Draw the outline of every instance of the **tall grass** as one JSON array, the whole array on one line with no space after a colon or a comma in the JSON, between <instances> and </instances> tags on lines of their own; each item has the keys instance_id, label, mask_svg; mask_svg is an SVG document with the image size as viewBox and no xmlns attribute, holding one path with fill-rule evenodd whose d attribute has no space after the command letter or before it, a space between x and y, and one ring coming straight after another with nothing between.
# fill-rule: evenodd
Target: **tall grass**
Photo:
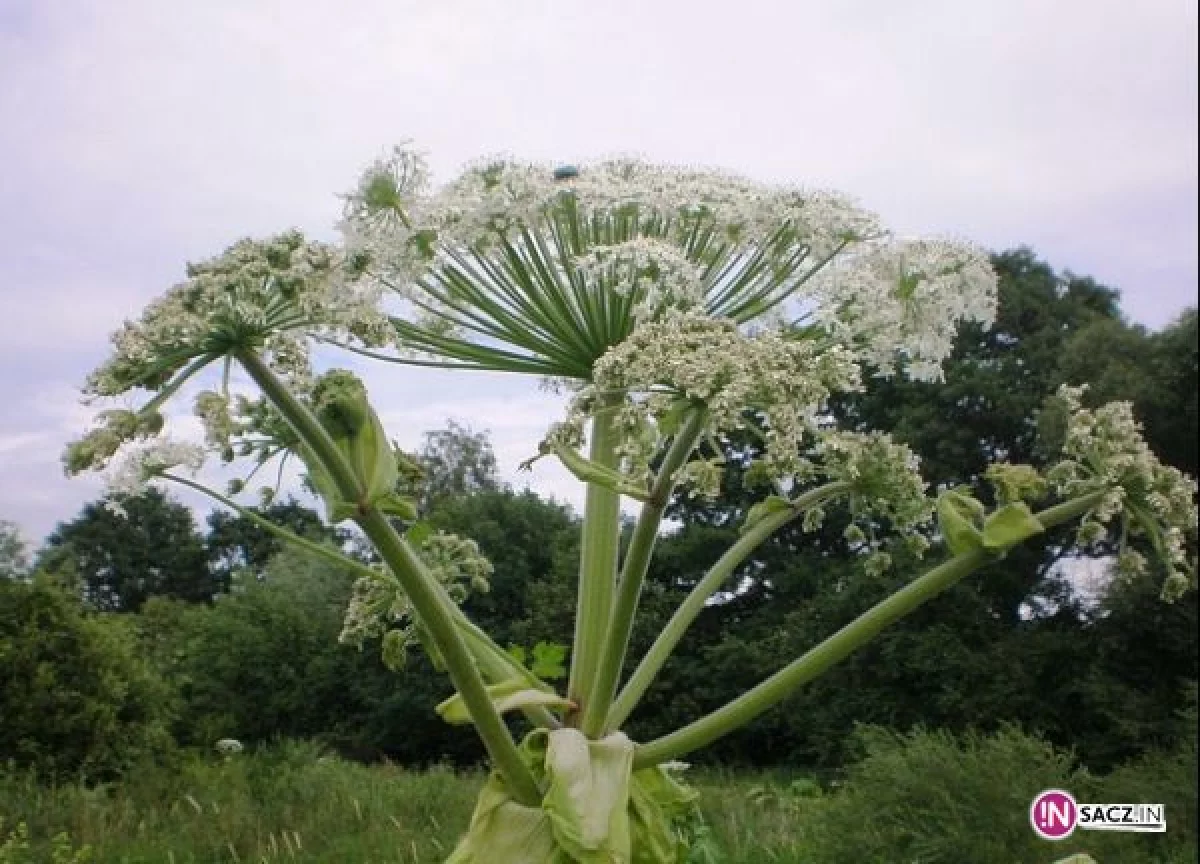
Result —
<instances>
[{"instance_id":1,"label":"tall grass","mask_svg":"<svg viewBox=\"0 0 1200 864\"><path fill-rule=\"evenodd\" d=\"M30 864L50 861L51 837L66 831L76 846L90 845L94 864L178 864L308 862L347 864L418 864L443 861L466 827L483 775L442 768L413 771L390 765L366 766L331 757L306 744L288 743L223 759L190 759L174 770L143 769L123 783L88 789L75 784L50 787L16 774L0 772L0 815L6 825L27 824L31 840ZM798 860L794 803L763 794L764 785L751 775L710 774L699 777L715 836L732 864Z\"/></svg>"},{"instance_id":2,"label":"tall grass","mask_svg":"<svg viewBox=\"0 0 1200 864\"><path fill-rule=\"evenodd\" d=\"M824 792L813 780L784 773L698 772L691 780L700 789L710 832L723 854L717 864L1049 864L1072 852L1087 851L1101 864L1171 864L1196 862L1196 750L1192 741L1134 762L1103 778L1074 768L1070 757L1012 729L986 738L920 731L904 736L866 729L864 758L849 769L840 788ZM440 768L412 771L393 765L367 766L324 755L311 744L285 743L223 759L191 757L176 765L145 767L119 784L88 788L77 784L47 786L12 771L0 772L0 864L292 864L423 864L443 861L466 826L483 775ZM1061 845L1038 840L1026 822L1031 797L1047 785L1071 789L1082 802L1166 802L1169 831L1166 836L1077 834ZM20 836L5 849L5 837L22 823L28 828L28 852Z\"/></svg>"}]
</instances>

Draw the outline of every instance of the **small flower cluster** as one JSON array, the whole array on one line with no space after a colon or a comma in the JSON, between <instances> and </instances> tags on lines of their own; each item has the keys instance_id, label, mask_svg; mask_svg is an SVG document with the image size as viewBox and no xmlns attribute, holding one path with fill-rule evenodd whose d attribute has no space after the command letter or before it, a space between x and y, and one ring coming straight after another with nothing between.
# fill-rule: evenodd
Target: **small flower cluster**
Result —
<instances>
[{"instance_id":1,"label":"small flower cluster","mask_svg":"<svg viewBox=\"0 0 1200 864\"><path fill-rule=\"evenodd\" d=\"M381 571L376 578L364 577L356 580L339 639L344 644L352 644L361 648L366 641L381 638L384 662L392 669L403 668L408 649L420 644L429 651L433 650L407 595L392 575ZM418 553L430 572L455 603L461 605L473 591L483 593L489 589L492 566L472 540L441 531L427 535L419 545Z\"/></svg>"},{"instance_id":2,"label":"small flower cluster","mask_svg":"<svg viewBox=\"0 0 1200 864\"><path fill-rule=\"evenodd\" d=\"M823 433L815 449L821 466L820 471L829 481L849 483L851 510L857 519L886 519L894 530L909 531L927 522L933 513L933 503L926 494L927 485L920 475L919 458L906 446L893 441L889 435L880 433L838 432Z\"/></svg>"},{"instance_id":3,"label":"small flower cluster","mask_svg":"<svg viewBox=\"0 0 1200 864\"><path fill-rule=\"evenodd\" d=\"M572 262L576 272L593 284L609 286L616 295L636 294L639 298L635 315L640 318L652 315L665 307L692 308L702 303L704 298L704 267L689 258L676 244L652 237L639 237L635 239L609 245L598 244Z\"/></svg>"},{"instance_id":4,"label":"small flower cluster","mask_svg":"<svg viewBox=\"0 0 1200 864\"><path fill-rule=\"evenodd\" d=\"M1093 411L1082 407L1083 387L1063 386L1057 395L1069 412L1063 452L1066 459L1050 470L1046 477L1058 494L1068 498L1103 490L1108 493L1080 527L1080 541L1089 545L1107 536L1106 525L1119 520L1123 537L1144 535L1169 572L1163 588L1165 597L1175 598L1188 588L1194 567L1188 558L1188 545L1195 540L1197 528L1196 482L1174 468L1160 463L1146 443L1129 402L1111 402ZM1124 547L1118 561L1122 572L1134 574L1145 570L1145 559L1134 550Z\"/></svg>"},{"instance_id":5,"label":"small flower cluster","mask_svg":"<svg viewBox=\"0 0 1200 864\"><path fill-rule=\"evenodd\" d=\"M161 432L164 422L162 415L156 411L137 413L127 410L110 410L99 414L100 425L86 434L82 439L68 444L63 458L65 471L70 476L89 470L102 470L109 462L127 442L153 437Z\"/></svg>"},{"instance_id":6,"label":"small flower cluster","mask_svg":"<svg viewBox=\"0 0 1200 864\"><path fill-rule=\"evenodd\" d=\"M128 322L113 336L114 356L89 376L86 391L95 396L114 396L137 387L157 390L190 361L205 357L214 359L242 348L264 348L276 369L301 382L308 374L307 332L347 334L367 344L382 344L391 337L391 328L379 308L379 295L365 280L355 279L334 247L307 241L295 230L264 241L241 240L217 258L189 266L187 278L149 306L138 322Z\"/></svg>"},{"instance_id":7,"label":"small flower cluster","mask_svg":"<svg viewBox=\"0 0 1200 864\"><path fill-rule=\"evenodd\" d=\"M878 247L825 269L813 282L820 300L815 317L840 340L857 348L863 360L885 374L891 374L902 361L907 375L917 380L941 380L941 362L950 354L959 323L977 322L988 328L994 321L997 298L997 279L985 252L969 245L938 239L926 239Z\"/></svg>"},{"instance_id":8,"label":"small flower cluster","mask_svg":"<svg viewBox=\"0 0 1200 864\"><path fill-rule=\"evenodd\" d=\"M743 334L733 322L711 317L697 310L670 310L637 328L628 339L607 352L594 366L592 384L577 396L568 425L581 426L589 408L602 394L624 394L623 413L631 418L622 425L633 427L647 415L660 422L681 400L706 406L710 431L719 435L744 427L744 411L758 411L766 428L765 460L777 476L793 473L799 469L799 452L806 436L815 429L817 412L831 391L854 389L858 384L858 369L848 354L836 348L821 351L811 341L787 339L776 333ZM635 448L623 453L634 476L644 471L655 441L652 436L625 435ZM690 467L687 473L709 490L720 480L712 465Z\"/></svg>"},{"instance_id":9,"label":"small flower cluster","mask_svg":"<svg viewBox=\"0 0 1200 864\"><path fill-rule=\"evenodd\" d=\"M244 748L241 742L236 739L230 738L222 738L215 743L214 748L218 754L226 757L230 757L242 752Z\"/></svg>"},{"instance_id":10,"label":"small flower cluster","mask_svg":"<svg viewBox=\"0 0 1200 864\"><path fill-rule=\"evenodd\" d=\"M159 437L127 447L121 461L110 474L107 484L109 493L115 496L135 496L144 492L148 484L163 472L179 467L185 468L194 476L204 464L206 454L203 448L195 444L166 437Z\"/></svg>"}]
</instances>

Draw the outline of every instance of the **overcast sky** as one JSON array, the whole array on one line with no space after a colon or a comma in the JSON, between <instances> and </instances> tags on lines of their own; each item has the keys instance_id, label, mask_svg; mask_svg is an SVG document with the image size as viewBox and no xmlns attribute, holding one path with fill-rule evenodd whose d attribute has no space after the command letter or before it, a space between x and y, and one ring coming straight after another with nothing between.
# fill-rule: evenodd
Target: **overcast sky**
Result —
<instances>
[{"instance_id":1,"label":"overcast sky","mask_svg":"<svg viewBox=\"0 0 1200 864\"><path fill-rule=\"evenodd\" d=\"M997 249L1030 244L1055 267L1090 275L1120 290L1129 318L1159 328L1197 298L1197 8L1194 0L969 0L794 2L456 2L221 0L187 3L158 0L0 0L0 517L17 520L33 544L98 491L96 481L62 478L58 460L64 443L82 431L90 412L78 404L78 385L107 352L107 334L182 276L184 261L212 256L241 236L268 234L292 226L330 240L339 202L363 165L401 138L415 139L443 178L474 157L497 152L574 163L614 153L637 153L658 161L723 166L749 175L849 191L901 233L954 233ZM386 366L368 381L392 433L408 447L450 417L491 431L503 471L510 480L558 409L558 400L515 378L423 373ZM531 477L535 489L579 502L563 475L543 466Z\"/></svg>"}]
</instances>

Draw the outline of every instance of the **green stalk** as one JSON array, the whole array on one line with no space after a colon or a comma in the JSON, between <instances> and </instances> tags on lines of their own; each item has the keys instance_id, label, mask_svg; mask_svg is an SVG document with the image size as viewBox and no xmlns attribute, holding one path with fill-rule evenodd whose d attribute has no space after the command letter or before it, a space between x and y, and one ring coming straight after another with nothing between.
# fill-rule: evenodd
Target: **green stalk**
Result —
<instances>
[{"instance_id":1,"label":"green stalk","mask_svg":"<svg viewBox=\"0 0 1200 864\"><path fill-rule=\"evenodd\" d=\"M797 498L790 508L769 514L742 535L709 570L676 611L637 667L612 706L606 725L611 729L620 728L639 703L686 632L712 596L754 550L785 525L802 515L804 511L848 490L849 483L834 482L810 491Z\"/></svg>"},{"instance_id":2,"label":"green stalk","mask_svg":"<svg viewBox=\"0 0 1200 864\"><path fill-rule=\"evenodd\" d=\"M679 470L683 466L704 430L708 417L707 408L697 407L689 411L686 420L669 447L650 490L649 498L642 508L623 564L615 602L610 619L594 682L584 708L581 727L584 734L590 737L601 736L606 730L608 713L627 651L639 599L663 516L675 487Z\"/></svg>"},{"instance_id":3,"label":"green stalk","mask_svg":"<svg viewBox=\"0 0 1200 864\"><path fill-rule=\"evenodd\" d=\"M207 365L216 359L216 355L206 354L197 358L183 370L171 381L159 390L157 394L145 405L138 412L145 413L156 410L167 401L192 377Z\"/></svg>"},{"instance_id":4,"label":"green stalk","mask_svg":"<svg viewBox=\"0 0 1200 864\"><path fill-rule=\"evenodd\" d=\"M523 761L502 719L491 702L478 669L455 624L455 618L444 595L412 550L396 532L386 517L374 506L360 506L356 520L401 584L439 649L456 690L460 693L492 761L515 799L528 806L537 806L541 798L536 782ZM314 416L255 353L246 352L237 354L238 361L320 461L346 500L359 501L363 495L360 485L332 439Z\"/></svg>"},{"instance_id":5,"label":"green stalk","mask_svg":"<svg viewBox=\"0 0 1200 864\"><path fill-rule=\"evenodd\" d=\"M592 689L611 615L619 542L619 493L597 483L588 483L587 487L581 545L579 591L567 698L584 710ZM606 399L599 407L593 420L589 459L599 466L615 470L619 466L616 454L617 432L614 421L615 403Z\"/></svg>"},{"instance_id":6,"label":"green stalk","mask_svg":"<svg viewBox=\"0 0 1200 864\"><path fill-rule=\"evenodd\" d=\"M941 564L881 602L789 665L724 707L675 732L639 747L634 758L635 770L674 759L703 746L747 724L869 641L884 629L956 583L980 566L995 559L994 555L981 548L957 556ZM1061 504L1034 515L1047 528L1077 518L1098 504L1106 493L1096 492Z\"/></svg>"}]
</instances>

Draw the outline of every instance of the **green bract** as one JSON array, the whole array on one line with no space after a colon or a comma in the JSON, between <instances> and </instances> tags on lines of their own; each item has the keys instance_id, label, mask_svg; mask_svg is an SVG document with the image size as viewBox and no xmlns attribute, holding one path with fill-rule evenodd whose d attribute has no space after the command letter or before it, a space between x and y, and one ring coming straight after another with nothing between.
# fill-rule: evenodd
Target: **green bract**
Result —
<instances>
[{"instance_id":1,"label":"green bract","mask_svg":"<svg viewBox=\"0 0 1200 864\"><path fill-rule=\"evenodd\" d=\"M481 864L504 861L540 864L673 864L686 861L693 848L705 842L697 827L702 824L696 804L698 796L661 767L632 771L633 743L619 733L594 742L573 729L532 732L521 745L521 752L545 791L540 806L522 806L513 801L495 775L488 780L478 801L468 831L446 864Z\"/></svg>"}]
</instances>

